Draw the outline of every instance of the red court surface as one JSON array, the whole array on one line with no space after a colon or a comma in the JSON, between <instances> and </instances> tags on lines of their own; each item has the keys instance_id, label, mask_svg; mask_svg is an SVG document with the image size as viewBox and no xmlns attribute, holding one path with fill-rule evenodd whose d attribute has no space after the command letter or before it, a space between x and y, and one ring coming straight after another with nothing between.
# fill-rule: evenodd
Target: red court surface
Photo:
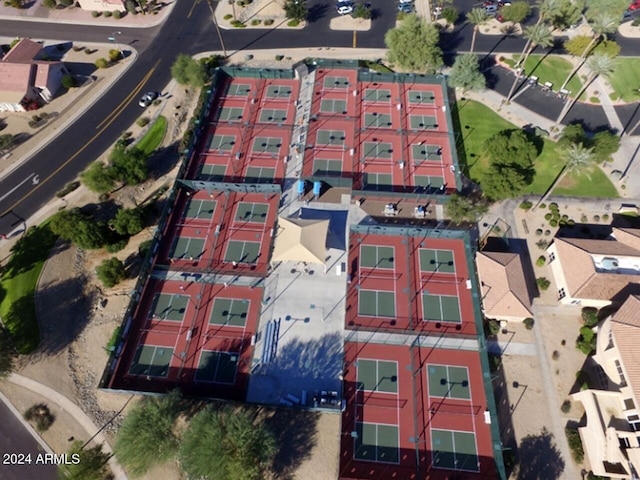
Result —
<instances>
[{"instance_id":1,"label":"red court surface","mask_svg":"<svg viewBox=\"0 0 640 480\"><path fill-rule=\"evenodd\" d=\"M275 194L226 192L220 191L209 192L202 190L189 195L183 191L178 197L163 233L163 239L155 264L169 265L172 270L207 273L211 272L252 275L265 275L267 271L273 231L275 227L280 196Z\"/></svg>"},{"instance_id":2,"label":"red court surface","mask_svg":"<svg viewBox=\"0 0 640 480\"><path fill-rule=\"evenodd\" d=\"M346 406L342 418L340 472L340 479L451 479L455 478L476 479L497 479L493 455L490 425L485 423L486 400L478 352L353 342L347 341L345 347L344 391ZM448 376L446 368L462 373L464 380L456 382ZM456 448L455 441L448 445L441 438L454 435L462 439ZM377 365L377 372L368 374L363 367ZM377 438L366 434L377 428ZM444 372L444 383L441 378L440 372Z\"/></svg>"},{"instance_id":3,"label":"red court surface","mask_svg":"<svg viewBox=\"0 0 640 480\"><path fill-rule=\"evenodd\" d=\"M163 392L178 386L186 395L244 400L246 393L253 349L251 339L256 330L263 292L261 288L193 282L193 277L185 276L183 281L148 280L132 319L124 328L130 332L116 364L109 388L114 389L154 392Z\"/></svg>"},{"instance_id":4,"label":"red court surface","mask_svg":"<svg viewBox=\"0 0 640 480\"><path fill-rule=\"evenodd\" d=\"M477 330L470 278L470 268L464 238L439 238L427 236L392 235L398 229L391 227L388 234L351 232L349 246L347 299L345 325L350 329L390 330L443 333L475 337Z\"/></svg>"}]
</instances>

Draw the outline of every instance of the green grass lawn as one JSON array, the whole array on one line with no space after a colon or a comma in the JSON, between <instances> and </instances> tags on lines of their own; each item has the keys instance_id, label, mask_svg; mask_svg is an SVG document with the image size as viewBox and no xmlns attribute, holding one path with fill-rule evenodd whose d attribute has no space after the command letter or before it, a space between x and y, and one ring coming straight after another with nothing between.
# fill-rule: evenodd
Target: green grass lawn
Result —
<instances>
[{"instance_id":1,"label":"green grass lawn","mask_svg":"<svg viewBox=\"0 0 640 480\"><path fill-rule=\"evenodd\" d=\"M614 93L611 98L615 100L619 98L626 102L631 102L640 100L640 58L618 58L616 68L613 74L609 80L609 82L614 90Z\"/></svg>"},{"instance_id":2,"label":"green grass lawn","mask_svg":"<svg viewBox=\"0 0 640 480\"><path fill-rule=\"evenodd\" d=\"M542 56L544 55L530 55L525 64L525 71L527 75L533 75L538 77L541 85L550 81L553 85L553 89L557 91L561 87L572 68L572 64L563 58L552 55ZM582 88L582 83L580 79L580 70L569 82L566 88L575 94ZM505 62L513 66L515 64L515 60ZM520 57L516 54L515 59Z\"/></svg>"},{"instance_id":3,"label":"green grass lawn","mask_svg":"<svg viewBox=\"0 0 640 480\"><path fill-rule=\"evenodd\" d=\"M159 147L163 140L167 129L167 119L163 116L159 116L146 133L137 144L136 146L148 155L152 153Z\"/></svg>"},{"instance_id":4,"label":"green grass lawn","mask_svg":"<svg viewBox=\"0 0 640 480\"><path fill-rule=\"evenodd\" d=\"M578 174L568 175L561 181L559 186L553 192L554 195L576 196L581 196L599 198L615 198L619 196L615 187L606 174L598 167L594 167L588 172Z\"/></svg>"},{"instance_id":5,"label":"green grass lawn","mask_svg":"<svg viewBox=\"0 0 640 480\"><path fill-rule=\"evenodd\" d=\"M41 226L29 229L26 235L16 243L12 250L12 255L0 277L0 315L5 326L12 336L13 341L19 353L24 354L30 353L36 349L40 340L35 308L34 296L38 279L44 264L55 242L56 237L45 223Z\"/></svg>"}]
</instances>

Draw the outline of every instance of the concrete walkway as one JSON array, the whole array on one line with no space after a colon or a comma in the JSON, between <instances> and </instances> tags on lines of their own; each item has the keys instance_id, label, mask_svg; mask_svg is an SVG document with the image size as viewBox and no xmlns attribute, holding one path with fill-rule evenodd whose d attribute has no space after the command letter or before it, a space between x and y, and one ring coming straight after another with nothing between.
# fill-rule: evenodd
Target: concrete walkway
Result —
<instances>
[{"instance_id":1,"label":"concrete walkway","mask_svg":"<svg viewBox=\"0 0 640 480\"><path fill-rule=\"evenodd\" d=\"M488 351L493 354L500 355L510 355L533 356L538 356L538 350L535 343L518 343L506 341L488 341Z\"/></svg>"},{"instance_id":2,"label":"concrete walkway","mask_svg":"<svg viewBox=\"0 0 640 480\"><path fill-rule=\"evenodd\" d=\"M101 444L104 452L112 455L113 451L102 432L96 434L99 429L87 415L83 412L81 408L65 396L42 384L23 376L13 373L6 380L14 384L27 389L39 395L56 404L68 413L85 429L89 436L95 435L94 440L96 443ZM115 456L111 456L109 462L109 466L114 476L115 480L127 480L127 477L122 467L117 461Z\"/></svg>"}]
</instances>

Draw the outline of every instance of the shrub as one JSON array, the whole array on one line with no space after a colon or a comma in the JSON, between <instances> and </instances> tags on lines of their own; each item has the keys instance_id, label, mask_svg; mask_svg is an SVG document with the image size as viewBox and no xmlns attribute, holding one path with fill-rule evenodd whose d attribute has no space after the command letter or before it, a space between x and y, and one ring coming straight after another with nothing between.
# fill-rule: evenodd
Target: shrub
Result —
<instances>
[{"instance_id":1,"label":"shrub","mask_svg":"<svg viewBox=\"0 0 640 480\"><path fill-rule=\"evenodd\" d=\"M525 200L520 203L519 208L520 208L526 211L530 210L533 206L532 202L528 200Z\"/></svg>"},{"instance_id":2,"label":"shrub","mask_svg":"<svg viewBox=\"0 0 640 480\"><path fill-rule=\"evenodd\" d=\"M125 239L120 239L112 243L105 245L105 250L109 253L114 253L118 252L122 250L127 246L128 242L128 238L123 238Z\"/></svg>"},{"instance_id":3,"label":"shrub","mask_svg":"<svg viewBox=\"0 0 640 480\"><path fill-rule=\"evenodd\" d=\"M126 0L125 3L125 7L128 12L133 13L137 11L137 3L133 0Z\"/></svg>"},{"instance_id":4,"label":"shrub","mask_svg":"<svg viewBox=\"0 0 640 480\"><path fill-rule=\"evenodd\" d=\"M372 15L371 10L371 9L366 6L366 5L362 3L358 3L355 7L353 11L352 16L354 18L366 19L370 19Z\"/></svg>"},{"instance_id":5,"label":"shrub","mask_svg":"<svg viewBox=\"0 0 640 480\"><path fill-rule=\"evenodd\" d=\"M549 236L551 235L551 231L547 229L548 230L545 230L544 234L545 236Z\"/></svg>"},{"instance_id":6,"label":"shrub","mask_svg":"<svg viewBox=\"0 0 640 480\"><path fill-rule=\"evenodd\" d=\"M78 181L74 181L66 184L61 190L56 193L56 197L61 198L65 196L75 190L80 186L80 182Z\"/></svg>"},{"instance_id":7,"label":"shrub","mask_svg":"<svg viewBox=\"0 0 640 480\"><path fill-rule=\"evenodd\" d=\"M558 220L554 219L552 219L549 221L549 225L554 228L558 226Z\"/></svg>"},{"instance_id":8,"label":"shrub","mask_svg":"<svg viewBox=\"0 0 640 480\"><path fill-rule=\"evenodd\" d=\"M225 14L227 15L224 15L223 19L225 20L229 20L233 18L233 15L229 14Z\"/></svg>"},{"instance_id":9,"label":"shrub","mask_svg":"<svg viewBox=\"0 0 640 480\"><path fill-rule=\"evenodd\" d=\"M112 16L112 12L110 11L106 11L103 13L104 17L108 18Z\"/></svg>"},{"instance_id":10,"label":"shrub","mask_svg":"<svg viewBox=\"0 0 640 480\"><path fill-rule=\"evenodd\" d=\"M559 208L557 203L553 202L549 204L549 209L553 211L558 211Z\"/></svg>"},{"instance_id":11,"label":"shrub","mask_svg":"<svg viewBox=\"0 0 640 480\"><path fill-rule=\"evenodd\" d=\"M118 19L122 18L122 12L118 10L117 10L112 13L113 18Z\"/></svg>"},{"instance_id":12,"label":"shrub","mask_svg":"<svg viewBox=\"0 0 640 480\"><path fill-rule=\"evenodd\" d=\"M596 223L600 221L600 216L598 215L594 215L593 218L594 222L596 222Z\"/></svg>"},{"instance_id":13,"label":"shrub","mask_svg":"<svg viewBox=\"0 0 640 480\"><path fill-rule=\"evenodd\" d=\"M454 7L449 6L444 8L441 13L441 17L446 20L448 24L454 25L456 22L459 16L459 11Z\"/></svg>"},{"instance_id":14,"label":"shrub","mask_svg":"<svg viewBox=\"0 0 640 480\"><path fill-rule=\"evenodd\" d=\"M546 221L548 221L552 219L553 217L552 213L548 213L544 215L546 216L544 217Z\"/></svg>"},{"instance_id":15,"label":"shrub","mask_svg":"<svg viewBox=\"0 0 640 480\"><path fill-rule=\"evenodd\" d=\"M539 266L544 266L546 262L546 257L543 255L540 255L536 261L536 265Z\"/></svg>"},{"instance_id":16,"label":"shrub","mask_svg":"<svg viewBox=\"0 0 640 480\"><path fill-rule=\"evenodd\" d=\"M91 13L92 17L96 18L102 15L102 12L96 11L92 11Z\"/></svg>"},{"instance_id":17,"label":"shrub","mask_svg":"<svg viewBox=\"0 0 640 480\"><path fill-rule=\"evenodd\" d=\"M486 324L487 330L489 335L496 335L499 333L500 329L500 324L497 320L493 319L488 319L486 320Z\"/></svg>"},{"instance_id":18,"label":"shrub","mask_svg":"<svg viewBox=\"0 0 640 480\"><path fill-rule=\"evenodd\" d=\"M580 219L581 223L586 223L588 220L588 218L586 214L582 214Z\"/></svg>"},{"instance_id":19,"label":"shrub","mask_svg":"<svg viewBox=\"0 0 640 480\"><path fill-rule=\"evenodd\" d=\"M540 277L536 279L536 283L539 289L545 291L548 289L551 283L546 277Z\"/></svg>"},{"instance_id":20,"label":"shrub","mask_svg":"<svg viewBox=\"0 0 640 480\"><path fill-rule=\"evenodd\" d=\"M562 403L561 407L561 411L564 413L568 413L571 409L571 401L568 399L567 399Z\"/></svg>"},{"instance_id":21,"label":"shrub","mask_svg":"<svg viewBox=\"0 0 640 480\"><path fill-rule=\"evenodd\" d=\"M548 247L550 241L542 239L537 242L536 241L536 245L539 249L544 250Z\"/></svg>"},{"instance_id":22,"label":"shrub","mask_svg":"<svg viewBox=\"0 0 640 480\"><path fill-rule=\"evenodd\" d=\"M293 19L287 22L287 26L291 27L295 27L299 26L300 22L300 21L296 19Z\"/></svg>"},{"instance_id":23,"label":"shrub","mask_svg":"<svg viewBox=\"0 0 640 480\"><path fill-rule=\"evenodd\" d=\"M275 58L276 61L282 61L284 59L284 55L276 55Z\"/></svg>"},{"instance_id":24,"label":"shrub","mask_svg":"<svg viewBox=\"0 0 640 480\"><path fill-rule=\"evenodd\" d=\"M576 340L576 348L586 355L591 354L595 350L596 342L596 336L592 329L586 326L580 327L580 334Z\"/></svg>"},{"instance_id":25,"label":"shrub","mask_svg":"<svg viewBox=\"0 0 640 480\"><path fill-rule=\"evenodd\" d=\"M101 280L105 287L110 288L117 284L125 278L125 270L123 262L113 256L112 258L104 260L96 269L96 273L99 279Z\"/></svg>"},{"instance_id":26,"label":"shrub","mask_svg":"<svg viewBox=\"0 0 640 480\"><path fill-rule=\"evenodd\" d=\"M540 209L544 209L548 207L547 206L545 203L541 203L539 206Z\"/></svg>"},{"instance_id":27,"label":"shrub","mask_svg":"<svg viewBox=\"0 0 640 480\"><path fill-rule=\"evenodd\" d=\"M591 328L597 325L598 321L598 315L597 317L598 310L593 307L584 307L581 312L581 316L582 320L584 326Z\"/></svg>"},{"instance_id":28,"label":"shrub","mask_svg":"<svg viewBox=\"0 0 640 480\"><path fill-rule=\"evenodd\" d=\"M273 25L274 21L273 19L267 19L265 20L264 21L264 25L269 26Z\"/></svg>"},{"instance_id":29,"label":"shrub","mask_svg":"<svg viewBox=\"0 0 640 480\"><path fill-rule=\"evenodd\" d=\"M240 21L236 19L235 19L229 23L236 28L245 28L246 26L245 24Z\"/></svg>"},{"instance_id":30,"label":"shrub","mask_svg":"<svg viewBox=\"0 0 640 480\"><path fill-rule=\"evenodd\" d=\"M535 233L537 236L541 236L543 232L543 230L539 228L540 229L536 229Z\"/></svg>"},{"instance_id":31,"label":"shrub","mask_svg":"<svg viewBox=\"0 0 640 480\"><path fill-rule=\"evenodd\" d=\"M609 220L609 215L607 214L603 214L601 218L603 222L604 220L605 222Z\"/></svg>"},{"instance_id":32,"label":"shrub","mask_svg":"<svg viewBox=\"0 0 640 480\"><path fill-rule=\"evenodd\" d=\"M556 350L554 350L552 354L552 359L554 360L558 360L560 357L560 352Z\"/></svg>"},{"instance_id":33,"label":"shrub","mask_svg":"<svg viewBox=\"0 0 640 480\"><path fill-rule=\"evenodd\" d=\"M69 75L64 75L61 80L61 84L63 88L68 89L78 86L76 80L74 76L67 74Z\"/></svg>"},{"instance_id":34,"label":"shrub","mask_svg":"<svg viewBox=\"0 0 640 480\"><path fill-rule=\"evenodd\" d=\"M579 463L583 461L584 457L584 452L578 429L574 427L566 427L565 432L572 455L575 461Z\"/></svg>"},{"instance_id":35,"label":"shrub","mask_svg":"<svg viewBox=\"0 0 640 480\"><path fill-rule=\"evenodd\" d=\"M251 21L251 25L254 26L260 25L261 24L261 20L259 19L255 19Z\"/></svg>"},{"instance_id":36,"label":"shrub","mask_svg":"<svg viewBox=\"0 0 640 480\"><path fill-rule=\"evenodd\" d=\"M31 406L24 414L24 418L28 421L34 421L36 425L36 429L40 432L47 431L51 426L55 420L55 416L51 413L49 408L46 404L42 403L38 403Z\"/></svg>"},{"instance_id":37,"label":"shrub","mask_svg":"<svg viewBox=\"0 0 640 480\"><path fill-rule=\"evenodd\" d=\"M108 53L109 60L112 62L115 62L121 58L121 54L120 50L116 49L110 49Z\"/></svg>"},{"instance_id":38,"label":"shrub","mask_svg":"<svg viewBox=\"0 0 640 480\"><path fill-rule=\"evenodd\" d=\"M583 391L588 389L589 387L589 376L582 370L580 370L576 372L576 383L580 385L580 390Z\"/></svg>"},{"instance_id":39,"label":"shrub","mask_svg":"<svg viewBox=\"0 0 640 480\"><path fill-rule=\"evenodd\" d=\"M43 0L42 3L42 4L44 7L52 9L56 7L57 3L56 0Z\"/></svg>"},{"instance_id":40,"label":"shrub","mask_svg":"<svg viewBox=\"0 0 640 480\"><path fill-rule=\"evenodd\" d=\"M140 127L144 127L150 123L150 119L147 117L140 117L136 122L136 124Z\"/></svg>"},{"instance_id":41,"label":"shrub","mask_svg":"<svg viewBox=\"0 0 640 480\"><path fill-rule=\"evenodd\" d=\"M103 58L98 58L94 63L94 66L95 64L96 68L101 69L107 68L109 64L107 59Z\"/></svg>"},{"instance_id":42,"label":"shrub","mask_svg":"<svg viewBox=\"0 0 640 480\"><path fill-rule=\"evenodd\" d=\"M568 215L565 214L560 217L561 219L562 220L566 222L569 218Z\"/></svg>"},{"instance_id":43,"label":"shrub","mask_svg":"<svg viewBox=\"0 0 640 480\"><path fill-rule=\"evenodd\" d=\"M524 324L526 329L528 330L532 330L535 322L533 318L529 317L523 320L523 324Z\"/></svg>"},{"instance_id":44,"label":"shrub","mask_svg":"<svg viewBox=\"0 0 640 480\"><path fill-rule=\"evenodd\" d=\"M74 0L60 0L60 4L65 6L68 7L73 5L74 4Z\"/></svg>"},{"instance_id":45,"label":"shrub","mask_svg":"<svg viewBox=\"0 0 640 480\"><path fill-rule=\"evenodd\" d=\"M151 248L153 244L153 240L148 240L141 242L138 248L138 255L141 259L145 259L151 249Z\"/></svg>"}]
</instances>

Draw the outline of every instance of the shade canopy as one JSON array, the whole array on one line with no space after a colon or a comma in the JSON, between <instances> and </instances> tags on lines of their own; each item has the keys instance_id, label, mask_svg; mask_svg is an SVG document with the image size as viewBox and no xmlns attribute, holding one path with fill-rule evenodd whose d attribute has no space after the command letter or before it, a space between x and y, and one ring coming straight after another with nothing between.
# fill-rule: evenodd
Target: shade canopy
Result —
<instances>
[{"instance_id":1,"label":"shade canopy","mask_svg":"<svg viewBox=\"0 0 640 480\"><path fill-rule=\"evenodd\" d=\"M329 224L329 220L313 220L279 217L278 226L278 233L275 239L274 252L273 250L272 261L282 261L301 262L325 264L326 254L327 254L326 241Z\"/></svg>"}]
</instances>

